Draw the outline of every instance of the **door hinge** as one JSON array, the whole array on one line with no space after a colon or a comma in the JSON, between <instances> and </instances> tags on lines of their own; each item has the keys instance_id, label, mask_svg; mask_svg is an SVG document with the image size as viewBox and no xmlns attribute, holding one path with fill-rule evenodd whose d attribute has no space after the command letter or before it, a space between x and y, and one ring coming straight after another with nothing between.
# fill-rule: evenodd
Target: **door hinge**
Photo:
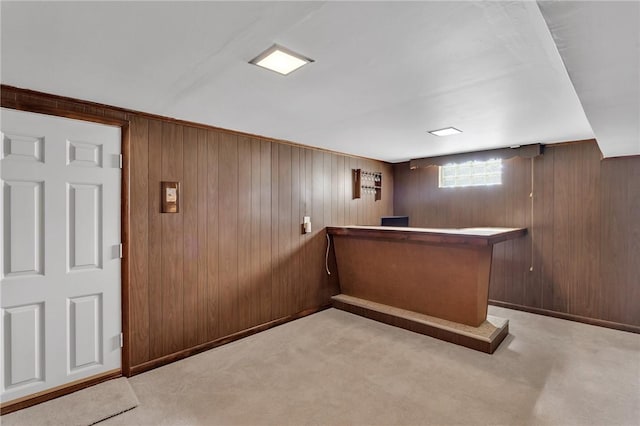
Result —
<instances>
[{"instance_id":1,"label":"door hinge","mask_svg":"<svg viewBox=\"0 0 640 426\"><path fill-rule=\"evenodd\" d=\"M123 154L120 154L119 157L119 166L121 170L123 167Z\"/></svg>"},{"instance_id":2,"label":"door hinge","mask_svg":"<svg viewBox=\"0 0 640 426\"><path fill-rule=\"evenodd\" d=\"M120 348L123 348L124 342L123 332L122 334L121 332L119 337L120 341Z\"/></svg>"},{"instance_id":3,"label":"door hinge","mask_svg":"<svg viewBox=\"0 0 640 426\"><path fill-rule=\"evenodd\" d=\"M121 242L119 245L119 258L122 259L123 257L124 250L123 249L123 245Z\"/></svg>"}]
</instances>

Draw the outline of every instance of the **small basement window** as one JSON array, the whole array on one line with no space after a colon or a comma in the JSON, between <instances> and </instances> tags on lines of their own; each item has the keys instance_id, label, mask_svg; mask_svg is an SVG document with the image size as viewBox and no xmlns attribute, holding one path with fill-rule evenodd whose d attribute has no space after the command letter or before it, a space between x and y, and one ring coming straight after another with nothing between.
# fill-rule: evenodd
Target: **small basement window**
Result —
<instances>
[{"instance_id":1,"label":"small basement window","mask_svg":"<svg viewBox=\"0 0 640 426\"><path fill-rule=\"evenodd\" d=\"M451 163L439 167L439 188L448 188L472 186L479 186L500 185L502 182L502 159L491 159L484 161L470 161L462 163Z\"/></svg>"}]
</instances>

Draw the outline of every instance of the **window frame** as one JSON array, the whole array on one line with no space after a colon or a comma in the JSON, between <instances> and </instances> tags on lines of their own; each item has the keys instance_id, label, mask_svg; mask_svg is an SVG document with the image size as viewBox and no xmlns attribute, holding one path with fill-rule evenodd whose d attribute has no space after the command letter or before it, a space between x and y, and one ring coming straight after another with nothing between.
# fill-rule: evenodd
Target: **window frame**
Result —
<instances>
[{"instance_id":1,"label":"window frame","mask_svg":"<svg viewBox=\"0 0 640 426\"><path fill-rule=\"evenodd\" d=\"M486 160L473 160L457 163L449 163L444 165L438 166L438 188L446 189L459 188L497 186L502 184L503 166L503 162L501 158L494 158ZM473 183L473 178L481 178L485 178L485 182ZM495 166L496 162L498 166L497 171L487 170L491 166ZM488 178L498 176L498 181L491 181L487 183ZM444 176L448 169L454 171L452 175ZM451 183L445 183L445 180L450 180L452 178L457 182ZM456 181L467 179L467 183L460 184ZM470 171L465 174L465 168Z\"/></svg>"}]
</instances>

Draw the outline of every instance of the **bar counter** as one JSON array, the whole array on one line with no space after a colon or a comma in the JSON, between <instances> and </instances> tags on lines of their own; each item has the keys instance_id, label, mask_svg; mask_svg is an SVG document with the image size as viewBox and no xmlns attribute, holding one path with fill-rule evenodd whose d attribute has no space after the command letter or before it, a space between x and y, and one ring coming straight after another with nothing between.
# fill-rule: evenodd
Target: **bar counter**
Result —
<instances>
[{"instance_id":1,"label":"bar counter","mask_svg":"<svg viewBox=\"0 0 640 426\"><path fill-rule=\"evenodd\" d=\"M525 228L474 228L452 229L363 226L327 227L334 244L341 294L478 328L487 319L488 295L493 245L500 242L524 236L527 232Z\"/></svg>"}]
</instances>

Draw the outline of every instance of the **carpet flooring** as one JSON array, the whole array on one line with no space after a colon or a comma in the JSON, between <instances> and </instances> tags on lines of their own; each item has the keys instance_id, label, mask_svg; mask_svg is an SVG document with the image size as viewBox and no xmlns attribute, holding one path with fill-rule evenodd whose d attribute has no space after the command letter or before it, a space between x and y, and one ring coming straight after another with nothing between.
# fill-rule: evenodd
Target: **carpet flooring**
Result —
<instances>
[{"instance_id":1,"label":"carpet flooring","mask_svg":"<svg viewBox=\"0 0 640 426\"><path fill-rule=\"evenodd\" d=\"M510 319L510 334L492 356L333 309L318 313L163 367L130 378L129 382L140 401L139 407L103 421L98 425L345 425L638 425L640 418L640 335L490 306L489 314ZM59 417L83 410L83 402L66 409L53 408L53 401L0 418L2 425L89 424L85 422L70 422ZM45 412L46 421L41 423L19 417L32 410ZM86 401L94 397L98 386L75 393Z\"/></svg>"},{"instance_id":2,"label":"carpet flooring","mask_svg":"<svg viewBox=\"0 0 640 426\"><path fill-rule=\"evenodd\" d=\"M140 375L129 379L140 401L138 408L107 420L100 425L291 425L314 424L393 425L467 425L486 424L519 425L637 425L640 419L640 335L490 306L489 314L510 319L510 334L492 356L333 309L327 310Z\"/></svg>"}]
</instances>

